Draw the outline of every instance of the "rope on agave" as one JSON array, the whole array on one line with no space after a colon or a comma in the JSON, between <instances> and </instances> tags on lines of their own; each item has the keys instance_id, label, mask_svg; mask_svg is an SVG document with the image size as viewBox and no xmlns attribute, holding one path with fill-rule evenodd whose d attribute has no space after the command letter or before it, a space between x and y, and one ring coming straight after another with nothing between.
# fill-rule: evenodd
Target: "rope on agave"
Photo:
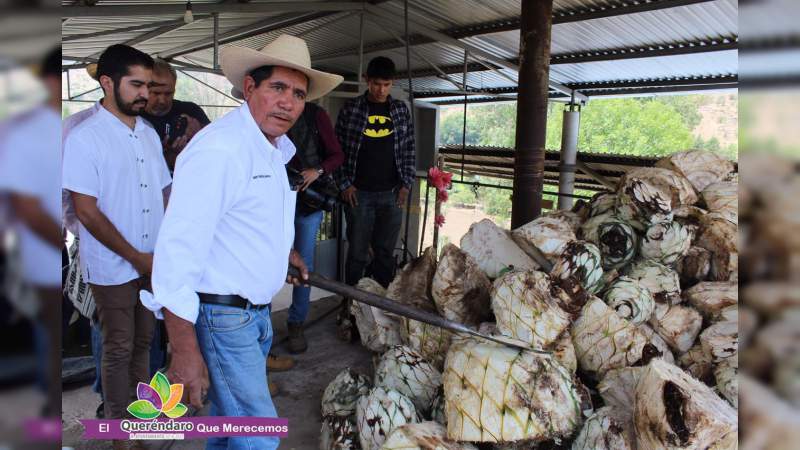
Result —
<instances>
[{"instance_id":1,"label":"rope on agave","mask_svg":"<svg viewBox=\"0 0 800 450\"><path fill-rule=\"evenodd\" d=\"M486 335L464 325L437 315L401 304L384 297L323 277L315 273L309 273L309 278L304 283L342 296L405 317L458 333L462 333L526 351L543 354L551 354L553 352L529 348L525 343L511 339ZM290 266L287 271L290 276L300 279L300 272L295 268Z\"/></svg>"}]
</instances>

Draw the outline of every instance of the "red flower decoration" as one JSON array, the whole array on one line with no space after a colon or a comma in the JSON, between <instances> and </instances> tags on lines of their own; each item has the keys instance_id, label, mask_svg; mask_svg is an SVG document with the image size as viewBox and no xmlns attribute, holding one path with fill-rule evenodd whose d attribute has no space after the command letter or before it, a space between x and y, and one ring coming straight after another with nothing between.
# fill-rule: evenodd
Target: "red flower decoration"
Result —
<instances>
[{"instance_id":1,"label":"red flower decoration","mask_svg":"<svg viewBox=\"0 0 800 450\"><path fill-rule=\"evenodd\" d=\"M430 167L428 174L428 179L430 183L440 191L445 190L450 186L452 177L453 174L441 170L436 167Z\"/></svg>"},{"instance_id":2,"label":"red flower decoration","mask_svg":"<svg viewBox=\"0 0 800 450\"><path fill-rule=\"evenodd\" d=\"M442 227L445 222L445 218L443 215L439 215L435 217L435 221L434 225L437 227Z\"/></svg>"},{"instance_id":3,"label":"red flower decoration","mask_svg":"<svg viewBox=\"0 0 800 450\"><path fill-rule=\"evenodd\" d=\"M447 190L437 190L437 201L438 201L443 203L448 201L449 195Z\"/></svg>"}]
</instances>

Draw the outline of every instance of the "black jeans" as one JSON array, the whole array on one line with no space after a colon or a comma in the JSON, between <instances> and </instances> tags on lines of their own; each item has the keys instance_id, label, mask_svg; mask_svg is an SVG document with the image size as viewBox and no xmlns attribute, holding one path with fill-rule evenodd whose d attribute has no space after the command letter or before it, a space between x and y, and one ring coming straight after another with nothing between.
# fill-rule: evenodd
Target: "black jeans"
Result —
<instances>
[{"instance_id":1,"label":"black jeans","mask_svg":"<svg viewBox=\"0 0 800 450\"><path fill-rule=\"evenodd\" d=\"M363 276L368 263L371 275L383 286L388 286L393 277L395 266L394 252L402 222L402 209L397 204L397 190L378 192L369 192L357 190L356 195L358 205L354 207L345 206L347 226L348 249L345 272L346 282L351 285L356 284ZM369 261L369 247L373 249L373 259Z\"/></svg>"}]
</instances>

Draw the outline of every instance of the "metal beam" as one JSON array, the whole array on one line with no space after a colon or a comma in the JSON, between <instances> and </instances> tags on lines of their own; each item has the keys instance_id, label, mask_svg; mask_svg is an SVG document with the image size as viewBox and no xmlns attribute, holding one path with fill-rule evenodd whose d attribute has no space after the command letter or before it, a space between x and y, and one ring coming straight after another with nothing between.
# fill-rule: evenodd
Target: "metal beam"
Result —
<instances>
[{"instance_id":1,"label":"metal beam","mask_svg":"<svg viewBox=\"0 0 800 450\"><path fill-rule=\"evenodd\" d=\"M599 50L591 50L574 53L554 55L551 59L551 65L562 64L570 64L605 61L624 60L643 58L683 55L734 50L738 50L738 36L732 36L708 40L689 42L679 42L663 44L656 44L640 47Z\"/></svg>"},{"instance_id":2,"label":"metal beam","mask_svg":"<svg viewBox=\"0 0 800 450\"><path fill-rule=\"evenodd\" d=\"M730 84L738 82L738 75L732 74L716 76L685 77L662 78L638 80L629 80L598 82L578 83L569 84L573 89L580 90L609 89L622 88L655 87L668 87L718 84Z\"/></svg>"},{"instance_id":3,"label":"metal beam","mask_svg":"<svg viewBox=\"0 0 800 450\"><path fill-rule=\"evenodd\" d=\"M685 77L643 80L629 80L567 84L572 89L579 90L589 97L603 95L611 95L659 92L675 92L699 90L736 88L739 82L738 75L728 74L730 75L699 77ZM415 93L415 98L453 97L463 95L463 92L442 89L433 91L423 91ZM484 92L494 94L516 94L519 90L515 87L491 88L483 88ZM436 104L448 104L448 100ZM561 97L551 93L551 97ZM461 103L454 99L453 103Z\"/></svg>"},{"instance_id":4,"label":"metal beam","mask_svg":"<svg viewBox=\"0 0 800 450\"><path fill-rule=\"evenodd\" d=\"M585 8L559 10L554 12L553 25L652 11L708 2L714 0L625 0L621 2L608 3ZM460 39L501 32L519 30L520 26L519 16L515 16L498 20L439 30L443 34L456 39ZM345 56L351 56L357 53L358 48L350 48L324 54L318 55L312 59L320 63ZM395 49L401 47L392 40L384 40L365 45L365 52L369 53ZM413 45L420 45L435 42L437 39L421 34L410 35L409 42Z\"/></svg>"},{"instance_id":5,"label":"metal beam","mask_svg":"<svg viewBox=\"0 0 800 450\"><path fill-rule=\"evenodd\" d=\"M181 20L174 23L163 26L126 41L122 43L129 46L134 46L167 33L181 28L187 25L183 20ZM94 53L89 57L98 57L102 54L104 50L99 51ZM200 19L196 19L195 21L204 20L206 17Z\"/></svg>"},{"instance_id":6,"label":"metal beam","mask_svg":"<svg viewBox=\"0 0 800 450\"><path fill-rule=\"evenodd\" d=\"M253 3L218 3L214 4L196 3L192 5L193 14L230 13L251 13L302 12L327 12L361 10L364 6L362 2L351 1L333 2L313 2L285 1L283 2ZM167 4L140 6L136 5L100 6L64 6L60 7L60 13L63 18L80 17L113 17L136 16L166 16L170 15L181 16L185 13L185 4Z\"/></svg>"},{"instance_id":7,"label":"metal beam","mask_svg":"<svg viewBox=\"0 0 800 450\"><path fill-rule=\"evenodd\" d=\"M720 37L709 40L689 42L678 42L662 44L654 44L642 47L623 48L600 50L590 50L573 53L551 55L550 65L556 65L632 59L654 57L718 52L738 49L739 44L737 35L729 37ZM436 76L436 72L429 69L418 69L411 72L414 78ZM440 67L442 71L448 74L459 74L463 69L463 65L449 65ZM469 72L478 72L487 70L484 64L470 63ZM518 59L508 59L512 63L518 63Z\"/></svg>"},{"instance_id":8,"label":"metal beam","mask_svg":"<svg viewBox=\"0 0 800 450\"><path fill-rule=\"evenodd\" d=\"M62 43L77 40L90 39L103 36L124 33L175 25L186 25L182 18L181 19L173 20L157 22L152 22L128 27L112 29L89 33L79 34L70 34L62 37ZM195 16L195 20L201 17Z\"/></svg>"},{"instance_id":9,"label":"metal beam","mask_svg":"<svg viewBox=\"0 0 800 450\"><path fill-rule=\"evenodd\" d=\"M413 26L416 31L437 41L469 51L473 58L477 60L482 59L504 68L517 72L519 71L519 66L470 44L466 43L437 31L428 28L418 23L409 20L409 26ZM373 6L367 5L366 10L370 15L385 19L384 25L390 27L397 27L391 21L391 14ZM573 94L572 90L559 83L551 81L549 84L551 88L569 95ZM575 95L582 101L588 100L579 94Z\"/></svg>"},{"instance_id":10,"label":"metal beam","mask_svg":"<svg viewBox=\"0 0 800 450\"><path fill-rule=\"evenodd\" d=\"M219 45L261 34L324 17L332 13L307 13L299 15L283 15L279 17L272 17L222 33L216 41L211 37L163 51L158 52L159 56L166 59L172 58L214 47L215 42Z\"/></svg>"}]
</instances>

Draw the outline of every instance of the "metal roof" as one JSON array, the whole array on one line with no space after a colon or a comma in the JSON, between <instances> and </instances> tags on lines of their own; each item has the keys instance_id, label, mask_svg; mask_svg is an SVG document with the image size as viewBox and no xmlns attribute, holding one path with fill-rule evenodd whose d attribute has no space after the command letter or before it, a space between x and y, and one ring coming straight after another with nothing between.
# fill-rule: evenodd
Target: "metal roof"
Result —
<instances>
[{"instance_id":1,"label":"metal roof","mask_svg":"<svg viewBox=\"0 0 800 450\"><path fill-rule=\"evenodd\" d=\"M315 67L340 73L354 80L358 68L362 13L364 18L364 61L381 54L392 58L403 73L397 83L405 88L406 65L402 0L341 1L301 0L292 2L201 0L192 2L196 20L189 24L181 23L184 0L98 0L95 6L75 6L76 2L64 0L62 10L63 54L80 62L90 61L112 43L129 43L146 52L210 68L214 59L212 41L214 20L210 12L217 12L220 46L239 45L260 48L282 33L300 35L307 40ZM554 0L550 78L568 88L595 83L639 81L639 86L626 88L623 94L638 94L653 88L642 80L684 79L701 80L672 88L690 92L708 78L726 76L729 87L736 87L738 71L738 0ZM412 70L414 93L456 91L456 85L443 79L444 72L456 83L461 83L465 45L471 49L467 87L473 90L493 89L514 92L518 51L520 0L409 0ZM577 91L588 96L618 94L595 90Z\"/></svg>"}]
</instances>

